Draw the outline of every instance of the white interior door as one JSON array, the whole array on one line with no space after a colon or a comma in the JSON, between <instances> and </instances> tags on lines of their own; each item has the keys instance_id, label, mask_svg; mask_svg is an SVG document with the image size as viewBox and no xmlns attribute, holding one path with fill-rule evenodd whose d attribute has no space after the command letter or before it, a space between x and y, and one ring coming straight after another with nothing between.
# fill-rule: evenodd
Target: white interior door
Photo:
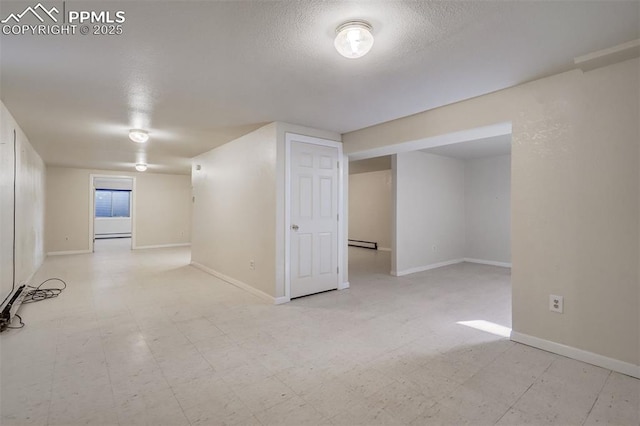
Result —
<instances>
[{"instance_id":1,"label":"white interior door","mask_svg":"<svg viewBox=\"0 0 640 426\"><path fill-rule=\"evenodd\" d=\"M336 147L318 145L296 141L292 141L291 150L291 210L290 214L291 228L290 235L291 241L290 264L290 297L293 298L338 288L338 195L338 163L339 153Z\"/></svg>"}]
</instances>

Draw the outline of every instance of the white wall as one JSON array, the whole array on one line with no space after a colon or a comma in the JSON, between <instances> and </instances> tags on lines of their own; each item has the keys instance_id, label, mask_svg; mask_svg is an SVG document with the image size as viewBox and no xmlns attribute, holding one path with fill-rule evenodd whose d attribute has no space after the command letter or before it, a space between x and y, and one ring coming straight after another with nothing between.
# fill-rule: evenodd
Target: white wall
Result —
<instances>
[{"instance_id":1,"label":"white wall","mask_svg":"<svg viewBox=\"0 0 640 426\"><path fill-rule=\"evenodd\" d=\"M403 275L428 269L440 265L444 262L453 262L462 260L465 256L465 215L464 198L465 194L464 161L417 151L416 152L397 154L394 159L394 171L393 184L395 188L395 245L392 255L392 275Z\"/></svg>"},{"instance_id":2,"label":"white wall","mask_svg":"<svg viewBox=\"0 0 640 426\"><path fill-rule=\"evenodd\" d=\"M395 184L396 198L392 204L399 222L394 222L396 240L392 243L401 250L393 254L392 274L403 275L465 260L507 266L511 263L510 246L510 217L511 213L510 198L510 155L468 160L462 160L416 151L397 155L394 165L394 172L398 178ZM359 227L359 221L370 222L364 211L352 222Z\"/></svg>"},{"instance_id":3,"label":"white wall","mask_svg":"<svg viewBox=\"0 0 640 426\"><path fill-rule=\"evenodd\" d=\"M30 278L40 266L44 258L45 167L43 161L32 147L28 139L3 103L0 110L0 202L0 302L11 291L13 279L13 219L14 197L13 177L14 173L14 147L13 132L16 131L17 153L16 170L16 254L15 261L16 265L15 278L16 286Z\"/></svg>"},{"instance_id":4,"label":"white wall","mask_svg":"<svg viewBox=\"0 0 640 426\"><path fill-rule=\"evenodd\" d=\"M391 250L391 232L392 224L391 220L392 200L392 179L391 170L353 174L349 174L349 239L377 242L379 249Z\"/></svg>"},{"instance_id":5,"label":"white wall","mask_svg":"<svg viewBox=\"0 0 640 426\"><path fill-rule=\"evenodd\" d=\"M639 299L640 187L639 170L640 62L636 59L587 72L575 70L343 135L345 151L352 153L505 122L512 122L512 245L513 325L514 335L526 336L587 351L601 357L632 365L640 365L640 332ZM549 294L564 295L565 314L548 312Z\"/></svg>"},{"instance_id":6,"label":"white wall","mask_svg":"<svg viewBox=\"0 0 640 426\"><path fill-rule=\"evenodd\" d=\"M136 242L135 248L189 243L191 231L191 180L189 175L178 175L113 171L59 167L47 167L46 202L46 249L47 253L72 252L87 252L90 248L90 218L94 215L90 200L90 174L136 177L136 184L134 195L134 222Z\"/></svg>"},{"instance_id":7,"label":"white wall","mask_svg":"<svg viewBox=\"0 0 640 426\"><path fill-rule=\"evenodd\" d=\"M107 238L114 235L123 236L123 234L131 234L132 230L132 222L130 217L96 217L94 224L94 233L96 237L100 237Z\"/></svg>"},{"instance_id":8,"label":"white wall","mask_svg":"<svg viewBox=\"0 0 640 426\"><path fill-rule=\"evenodd\" d=\"M511 263L511 170L511 155L465 160L465 223L466 237L465 258L476 260L509 264Z\"/></svg>"}]
</instances>

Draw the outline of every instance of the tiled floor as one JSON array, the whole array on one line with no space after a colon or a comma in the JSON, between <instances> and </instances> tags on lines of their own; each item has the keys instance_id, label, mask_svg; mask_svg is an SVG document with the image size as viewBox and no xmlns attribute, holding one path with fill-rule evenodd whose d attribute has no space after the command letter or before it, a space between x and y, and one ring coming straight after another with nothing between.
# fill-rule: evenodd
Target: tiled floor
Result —
<instances>
[{"instance_id":1,"label":"tiled floor","mask_svg":"<svg viewBox=\"0 0 640 426\"><path fill-rule=\"evenodd\" d=\"M35 279L58 276L68 281L68 289L57 299L24 306L21 312L27 327L1 334L1 424L102 425L298 425L557 424L561 425L600 424L638 425L640 380L534 349L456 322L480 319L510 327L510 290L508 269L462 264L399 278L389 277L389 255L361 249L351 249L351 289L299 299L283 306L271 306L251 295L189 266L188 248L140 251L104 250L94 254L48 258Z\"/></svg>"}]
</instances>

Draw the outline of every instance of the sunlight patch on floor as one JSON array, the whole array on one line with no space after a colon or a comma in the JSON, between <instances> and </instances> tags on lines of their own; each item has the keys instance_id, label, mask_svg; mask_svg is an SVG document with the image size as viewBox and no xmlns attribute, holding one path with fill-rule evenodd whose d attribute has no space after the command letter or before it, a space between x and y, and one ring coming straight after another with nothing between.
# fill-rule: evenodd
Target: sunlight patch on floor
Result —
<instances>
[{"instance_id":1,"label":"sunlight patch on floor","mask_svg":"<svg viewBox=\"0 0 640 426\"><path fill-rule=\"evenodd\" d=\"M509 338L511 333L511 329L507 327L498 324L483 320L473 320L471 321L458 321L457 324L463 325L499 336Z\"/></svg>"}]
</instances>

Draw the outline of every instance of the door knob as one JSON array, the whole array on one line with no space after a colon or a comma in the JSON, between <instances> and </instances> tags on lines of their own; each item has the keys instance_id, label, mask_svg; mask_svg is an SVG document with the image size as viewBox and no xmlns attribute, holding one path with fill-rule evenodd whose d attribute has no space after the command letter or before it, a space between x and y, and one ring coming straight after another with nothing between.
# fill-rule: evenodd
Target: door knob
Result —
<instances>
[{"instance_id":1,"label":"door knob","mask_svg":"<svg viewBox=\"0 0 640 426\"><path fill-rule=\"evenodd\" d=\"M291 224L291 229L295 231L297 231L299 228L299 226L295 224L293 224L292 226Z\"/></svg>"}]
</instances>

